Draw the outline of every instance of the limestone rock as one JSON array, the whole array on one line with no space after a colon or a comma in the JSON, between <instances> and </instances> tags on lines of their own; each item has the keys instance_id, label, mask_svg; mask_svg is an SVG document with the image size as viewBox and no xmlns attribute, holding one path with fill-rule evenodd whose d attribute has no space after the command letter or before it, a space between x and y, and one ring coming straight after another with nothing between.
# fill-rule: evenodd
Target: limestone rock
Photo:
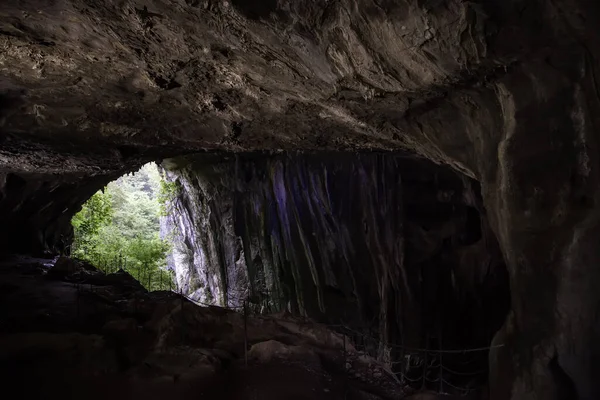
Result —
<instances>
[{"instance_id":1,"label":"limestone rock","mask_svg":"<svg viewBox=\"0 0 600 400\"><path fill-rule=\"evenodd\" d=\"M260 392L269 398L289 397L290 393L308 399L318 392L339 397L344 389L351 393L364 389L364 385L353 381L344 382L334 367L337 360L331 356L340 350L327 342L307 341L306 337L285 329L276 319L249 315L245 325L243 316L236 312L215 307L200 307L174 294L148 293L144 296L145 307L149 311L133 313L123 302L140 294L113 288L110 292L121 297L105 297L96 293L76 298L76 286L59 278L51 280L45 278L41 269L34 273L10 267L10 273L2 269L3 278L17 278L13 292L20 296L37 291L62 294L61 298L49 296L44 299L31 298L19 305L19 311L9 328L4 307L0 316L0 363L6 390L18 390L25 398L36 398L42 395L65 398L79 398L84 395L94 400L139 398L160 399L170 394L182 399L193 399L202 394L210 398L246 398ZM390 399L405 389L397 385L384 392L372 385L378 400ZM28 324L39 309L41 300L48 311L47 318L59 321ZM251 347L249 354L250 368L246 368L243 345L246 338ZM63 332L44 332L47 326L63 328ZM69 317L75 320L69 325L58 323ZM0 299L5 300L6 293L0 292Z\"/></svg>"},{"instance_id":2,"label":"limestone rock","mask_svg":"<svg viewBox=\"0 0 600 400\"><path fill-rule=\"evenodd\" d=\"M317 368L320 364L320 360L318 356L315 352L299 346L290 346L274 340L254 344L249 350L248 355L251 359L261 362L283 361L290 362L298 362L300 361Z\"/></svg>"}]
</instances>

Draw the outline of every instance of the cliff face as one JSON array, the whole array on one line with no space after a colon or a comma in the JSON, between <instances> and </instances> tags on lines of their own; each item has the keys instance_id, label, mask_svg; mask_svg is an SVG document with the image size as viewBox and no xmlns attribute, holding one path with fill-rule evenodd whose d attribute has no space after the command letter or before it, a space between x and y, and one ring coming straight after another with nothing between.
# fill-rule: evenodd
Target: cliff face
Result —
<instances>
[{"instance_id":1,"label":"cliff face","mask_svg":"<svg viewBox=\"0 0 600 400\"><path fill-rule=\"evenodd\" d=\"M239 308L248 297L248 279L240 237L234 231L234 208L235 176L228 174L233 171L228 164L222 164L218 159L210 158L214 164L206 164L206 160L196 163L197 169L192 169L191 164L172 172L165 170L166 178L177 183L176 197L167 204L168 215L161 218L161 236L173 241L173 249L168 261L169 266L175 273L178 290L199 302Z\"/></svg>"},{"instance_id":2,"label":"cliff face","mask_svg":"<svg viewBox=\"0 0 600 400\"><path fill-rule=\"evenodd\" d=\"M167 224L174 234L175 248L172 263L182 289L201 301L234 306L249 298L251 306L268 311L285 309L324 321L341 324L378 335L386 342L417 347L429 346L443 339L446 347L485 346L504 320L508 307L508 285L505 267L494 236L489 229L475 182L425 161L404 156L376 155L321 154L271 156L241 155L214 163L201 156L177 160L178 166L168 174L180 184L180 189Z\"/></svg>"}]
</instances>

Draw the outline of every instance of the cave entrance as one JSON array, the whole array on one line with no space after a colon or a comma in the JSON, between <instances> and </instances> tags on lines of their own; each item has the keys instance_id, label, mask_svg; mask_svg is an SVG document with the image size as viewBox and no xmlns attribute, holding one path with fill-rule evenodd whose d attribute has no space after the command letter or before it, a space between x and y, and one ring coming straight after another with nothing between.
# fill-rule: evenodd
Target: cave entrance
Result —
<instances>
[{"instance_id":1,"label":"cave entrance","mask_svg":"<svg viewBox=\"0 0 600 400\"><path fill-rule=\"evenodd\" d=\"M122 176L95 193L83 204L81 209L71 220L74 230L74 236L71 248L71 256L88 262L107 274L122 270L127 272L149 290L170 290L174 289L172 276L167 267L167 259L171 250L170 236L165 232L161 232L161 217L165 215L169 207L172 183L167 181L158 166L153 162L144 165L137 171Z\"/></svg>"},{"instance_id":2,"label":"cave entrance","mask_svg":"<svg viewBox=\"0 0 600 400\"><path fill-rule=\"evenodd\" d=\"M8 199L28 199L31 204L21 205L21 215L36 215L28 229L52 246L64 232L63 218L75 226L75 240L70 254L85 259L108 274L123 268L150 290L174 288L195 301L235 308L250 301L256 312L290 311L344 330L360 350L405 368L397 371L420 387L438 388L441 380L466 389L483 384L487 377L487 346L507 315L509 297L508 278L496 239L490 229L477 185L448 168L405 154L225 154L188 155L161 162L169 176L161 176L154 164L146 165L136 174L122 177L96 192L118 173L96 177L62 176L43 182L37 177L10 177ZM167 237L160 232L160 216L168 213L171 226L180 224L170 263L181 270L175 284L158 243ZM72 220L69 211L78 208L88 198L81 213ZM36 191L37 196L24 196L27 190ZM178 212L169 214L171 204ZM460 350L447 354L440 350ZM145 238L155 245L146 246Z\"/></svg>"}]
</instances>

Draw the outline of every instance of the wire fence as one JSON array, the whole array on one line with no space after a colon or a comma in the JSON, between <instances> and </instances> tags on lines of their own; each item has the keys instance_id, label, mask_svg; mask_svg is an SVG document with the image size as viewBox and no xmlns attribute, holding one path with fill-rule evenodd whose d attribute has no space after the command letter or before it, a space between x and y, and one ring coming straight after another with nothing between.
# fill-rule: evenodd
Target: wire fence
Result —
<instances>
[{"instance_id":1,"label":"wire fence","mask_svg":"<svg viewBox=\"0 0 600 400\"><path fill-rule=\"evenodd\" d=\"M394 343L383 343L380 338L353 329L346 325L327 325L332 329L339 331L348 336L355 349L360 352L381 360L381 354L395 354L395 357L391 357L384 363L401 383L419 389L426 389L442 394L467 395L474 391L483 389L487 380L487 368L456 368L456 356L463 357L467 355L479 354L479 357L473 358L465 365L472 365L473 361L482 360L487 361L487 355L490 350L504 347L504 345L455 349L451 348L441 348L433 349L412 347Z\"/></svg>"},{"instance_id":2,"label":"wire fence","mask_svg":"<svg viewBox=\"0 0 600 400\"><path fill-rule=\"evenodd\" d=\"M343 345L341 357L343 369L350 375L354 361L362 356L367 356L377 361L379 366L400 385L439 393L466 396L484 387L487 380L487 368L480 369L456 368L461 365L455 361L448 363L448 357L474 355L481 355L485 360L490 350L500 348L505 345L465 348L440 348L435 349L406 346L401 344L383 342L380 336L374 335L372 323L361 330L344 323L333 324L319 323L323 326L339 335ZM203 307L219 307L243 314L244 328L244 361L248 364L249 341L248 336L248 318L272 314L286 309L286 299L265 291L253 296L249 290L232 290L238 302L233 304L230 297L225 301L229 304L222 306L201 301L189 295L170 278L168 285L161 283L158 289L178 294L181 300L182 324L184 324L184 300ZM93 293L98 282L92 277L72 281L77 290L76 311L78 321L81 313L80 297L82 289L86 289ZM108 263L97 270L106 276L121 272L128 272L127 267L122 258L116 256L114 266ZM151 276L145 276L143 270L137 269L138 277L129 275L143 286L142 279L152 280ZM138 312L138 299L134 298L134 313ZM316 323L305 318L307 325ZM472 365L474 361L466 361L464 365ZM152 285L148 285L146 289L152 289ZM472 382L484 382L478 384Z\"/></svg>"}]
</instances>

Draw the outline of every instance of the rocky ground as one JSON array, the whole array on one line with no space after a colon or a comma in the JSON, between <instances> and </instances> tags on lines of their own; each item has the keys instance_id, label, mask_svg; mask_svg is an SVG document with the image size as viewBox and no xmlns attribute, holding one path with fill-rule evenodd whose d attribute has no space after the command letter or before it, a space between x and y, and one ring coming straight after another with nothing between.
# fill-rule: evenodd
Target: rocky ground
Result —
<instances>
[{"instance_id":1,"label":"rocky ground","mask_svg":"<svg viewBox=\"0 0 600 400\"><path fill-rule=\"evenodd\" d=\"M161 398L254 399L395 399L404 397L405 393L393 376L374 360L364 356L357 357L352 344L340 335L319 324L285 315L269 316L249 316L245 322L243 314L217 307L201 307L171 292L148 292L124 271L104 276L91 266L60 258L52 268L52 260L20 258L3 263L0 267L0 367L5 383L21 398L47 397L101 399ZM248 352L243 351L246 339Z\"/></svg>"}]
</instances>

